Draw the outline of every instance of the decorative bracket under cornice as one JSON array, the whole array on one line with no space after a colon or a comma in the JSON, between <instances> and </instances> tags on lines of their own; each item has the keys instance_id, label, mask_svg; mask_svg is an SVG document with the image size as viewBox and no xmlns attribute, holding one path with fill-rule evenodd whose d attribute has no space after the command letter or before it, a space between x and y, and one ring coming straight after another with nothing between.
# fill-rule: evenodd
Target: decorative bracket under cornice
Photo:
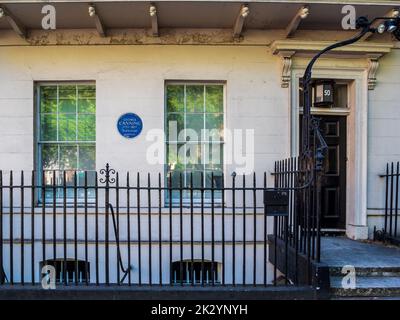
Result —
<instances>
[{"instance_id":1,"label":"decorative bracket under cornice","mask_svg":"<svg viewBox=\"0 0 400 320\"><path fill-rule=\"evenodd\" d=\"M276 40L271 45L271 50L274 55L279 55L282 59L281 88L288 88L291 78L291 73L292 63L294 56L311 57L316 53L331 44L331 42L323 41L309 41L287 40ZM368 59L368 65L367 69L368 75L368 89L373 90L377 82L376 76L379 65L379 59L384 55L390 52L394 45L391 43L363 43L358 43L334 50L326 55L327 57L336 58Z\"/></svg>"},{"instance_id":2,"label":"decorative bracket under cornice","mask_svg":"<svg viewBox=\"0 0 400 320\"><path fill-rule=\"evenodd\" d=\"M377 82L376 76L379 65L379 58L383 55L372 55L372 54L368 56L369 61L368 68L368 89L370 90L374 90Z\"/></svg>"},{"instance_id":3,"label":"decorative bracket under cornice","mask_svg":"<svg viewBox=\"0 0 400 320\"><path fill-rule=\"evenodd\" d=\"M282 67L281 86L283 88L288 88L290 83L291 77L292 56L295 54L295 51L283 51L278 54L281 56L282 60Z\"/></svg>"}]
</instances>

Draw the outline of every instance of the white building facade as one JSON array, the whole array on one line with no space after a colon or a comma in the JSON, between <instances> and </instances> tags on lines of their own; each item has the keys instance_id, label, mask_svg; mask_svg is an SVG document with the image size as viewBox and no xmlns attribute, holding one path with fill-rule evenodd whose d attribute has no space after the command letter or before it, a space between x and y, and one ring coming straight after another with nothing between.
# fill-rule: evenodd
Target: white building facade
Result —
<instances>
[{"instance_id":1,"label":"white building facade","mask_svg":"<svg viewBox=\"0 0 400 320\"><path fill-rule=\"evenodd\" d=\"M268 185L272 185L275 161L298 155L300 144L300 120L302 112L300 82L305 67L312 55L331 43L354 35L357 30L342 30L342 6L350 4L356 9L357 15L382 16L396 9L393 1L374 1L367 6L357 1L328 2L312 1L302 5L294 1L258 1L247 4L219 1L208 3L202 1L168 2L155 3L157 24L149 13L150 4L144 1L95 1L96 15L102 24L101 29L88 13L88 4L83 1L55 1L57 28L53 30L41 30L43 1L1 1L0 5L26 30L26 37L20 37L15 26L5 17L0 19L0 168L3 172L3 183L8 183L12 169L15 181L19 182L21 169L26 172L46 170L51 175L54 170L102 170L108 162L120 175L120 180L125 182L128 170L135 185L137 171L141 174L141 184L146 186L148 173L156 184L160 173L164 184L170 173L181 168L189 184L190 172L203 177L204 184L211 183L211 175L230 177L236 171L239 181L243 172L249 184L255 172L260 186L265 171ZM335 103L329 107L315 107L312 112L321 116L327 124L333 119L344 126L341 138L331 156L340 157L345 163L335 164L342 179L336 183L341 193L333 193L330 203L341 207L336 209L342 216L325 229L344 233L352 239L371 239L374 227L382 229L385 203L384 180L378 175L384 173L387 162L399 160L400 118L398 92L400 88L400 45L388 35L374 35L355 44L337 50L322 58L314 68L313 78L335 81ZM176 121L179 129L192 129L201 135L201 129L216 129L216 137L211 138L220 155L217 161L206 164L180 163L179 156L168 150L169 144L181 145L170 135L168 124L171 119ZM120 135L117 126L120 116L132 112L142 119L143 131L132 140ZM260 196L258 217L246 220L249 229L253 222L260 228L257 240L262 241L262 200ZM263 282L263 263L257 261L256 283ZM242 4L249 9L248 15L241 18ZM183 259L190 259L189 247L184 248ZM168 201L163 198L162 211L168 212ZM255 256L264 253L261 245L254 250ZM9 212L9 202L4 197L4 212ZM219 250L213 260L223 264ZM308 9L306 17L298 19L298 13ZM152 219L156 234L158 219L155 215ZM168 215L161 222L167 232ZM244 255L238 255L238 266L246 259ZM206 152L202 148L196 156L203 158ZM232 229L232 218L227 218L228 230ZM253 249L249 247L247 259L252 259ZM154 197L152 206L157 209L158 199ZM172 260L180 261L177 249ZM143 269L143 278L147 279L149 270ZM200 226L200 215L195 218L195 225ZM121 230L127 227L122 217ZM170 276L165 268L164 280ZM247 282L254 281L249 272ZM128 201L123 194L120 202ZM153 277L159 277L155 267ZM154 156L154 148L161 152ZM233 201L230 194L225 201ZM156 243L152 253L157 254ZM336 163L339 158L329 158ZM236 282L244 279L238 275ZM200 259L199 251L194 254Z\"/></svg>"}]
</instances>

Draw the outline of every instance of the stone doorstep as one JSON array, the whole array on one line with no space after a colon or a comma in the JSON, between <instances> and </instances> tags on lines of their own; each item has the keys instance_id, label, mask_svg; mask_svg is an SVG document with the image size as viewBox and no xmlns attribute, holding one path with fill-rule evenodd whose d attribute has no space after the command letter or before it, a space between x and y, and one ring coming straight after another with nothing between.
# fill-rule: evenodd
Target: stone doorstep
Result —
<instances>
[{"instance_id":1,"label":"stone doorstep","mask_svg":"<svg viewBox=\"0 0 400 320\"><path fill-rule=\"evenodd\" d=\"M400 267L355 267L356 275L356 276L361 277L399 277L400 279ZM342 267L336 266L332 267L329 267L329 272L331 277L341 277L345 275L340 271L342 271Z\"/></svg>"},{"instance_id":2,"label":"stone doorstep","mask_svg":"<svg viewBox=\"0 0 400 320\"><path fill-rule=\"evenodd\" d=\"M355 298L359 297L370 298L377 298L377 297L381 298L400 297L400 288L368 288L348 289L334 288L330 290L333 299L340 297L348 297Z\"/></svg>"},{"instance_id":3,"label":"stone doorstep","mask_svg":"<svg viewBox=\"0 0 400 320\"><path fill-rule=\"evenodd\" d=\"M360 276L356 278L355 288L353 290L352 288L346 289L342 287L342 277L336 276L331 276L330 280L331 282L331 293L335 296L340 296L355 297L359 296L368 297L381 297L400 296L400 276Z\"/></svg>"}]
</instances>

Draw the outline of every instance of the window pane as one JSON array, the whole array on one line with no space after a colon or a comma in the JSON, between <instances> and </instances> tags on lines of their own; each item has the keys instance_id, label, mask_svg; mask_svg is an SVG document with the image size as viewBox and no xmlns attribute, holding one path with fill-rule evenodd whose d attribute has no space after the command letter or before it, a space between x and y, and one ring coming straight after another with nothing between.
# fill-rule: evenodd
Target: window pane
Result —
<instances>
[{"instance_id":1,"label":"window pane","mask_svg":"<svg viewBox=\"0 0 400 320\"><path fill-rule=\"evenodd\" d=\"M60 169L63 170L73 169L77 169L77 147L75 146L70 146L60 145Z\"/></svg>"},{"instance_id":2,"label":"window pane","mask_svg":"<svg viewBox=\"0 0 400 320\"><path fill-rule=\"evenodd\" d=\"M45 86L40 88L40 112L43 113L56 113L57 111L57 87L55 86Z\"/></svg>"},{"instance_id":3,"label":"window pane","mask_svg":"<svg viewBox=\"0 0 400 320\"><path fill-rule=\"evenodd\" d=\"M95 170L95 146L80 146L79 149L79 164L78 169L83 170Z\"/></svg>"},{"instance_id":4,"label":"window pane","mask_svg":"<svg viewBox=\"0 0 400 320\"><path fill-rule=\"evenodd\" d=\"M203 170L204 166L203 163L201 145L200 143L187 143L185 147L186 161L186 168L189 170Z\"/></svg>"},{"instance_id":5,"label":"window pane","mask_svg":"<svg viewBox=\"0 0 400 320\"><path fill-rule=\"evenodd\" d=\"M171 172L172 174L172 187L175 188L180 188L180 186L184 187L184 172L179 170L180 171L176 170Z\"/></svg>"},{"instance_id":6,"label":"window pane","mask_svg":"<svg viewBox=\"0 0 400 320\"><path fill-rule=\"evenodd\" d=\"M221 143L208 143L203 145L203 149L205 154L205 160L204 158L205 166L206 168L212 170L222 170L223 164L223 144Z\"/></svg>"},{"instance_id":7,"label":"window pane","mask_svg":"<svg viewBox=\"0 0 400 320\"><path fill-rule=\"evenodd\" d=\"M189 112L204 112L204 86L202 85L187 85L186 88L186 111Z\"/></svg>"},{"instance_id":8,"label":"window pane","mask_svg":"<svg viewBox=\"0 0 400 320\"><path fill-rule=\"evenodd\" d=\"M87 186L89 187L93 187L95 186L96 178L96 171L94 170L91 171L87 170L81 170L77 171L77 180L78 186L85 186L85 171L87 174ZM84 195L84 192L83 192L81 197L85 196Z\"/></svg>"},{"instance_id":9,"label":"window pane","mask_svg":"<svg viewBox=\"0 0 400 320\"><path fill-rule=\"evenodd\" d=\"M186 180L186 187L201 188L202 184L202 175L203 171L199 170L192 170L194 171L189 171L185 172ZM198 189L192 189L192 195L193 199L197 199L201 198L201 191ZM190 189L189 191L188 189L186 193L185 191L185 195L187 199L190 199L191 195Z\"/></svg>"},{"instance_id":10,"label":"window pane","mask_svg":"<svg viewBox=\"0 0 400 320\"><path fill-rule=\"evenodd\" d=\"M193 184L193 188L200 188L201 186L201 178L203 170L187 170L185 173L186 178L185 183L186 181L186 186L189 187Z\"/></svg>"},{"instance_id":11,"label":"window pane","mask_svg":"<svg viewBox=\"0 0 400 320\"><path fill-rule=\"evenodd\" d=\"M58 169L58 147L59 146L55 145L44 144L43 146L42 144L42 161L43 169L46 170L54 170Z\"/></svg>"},{"instance_id":12,"label":"window pane","mask_svg":"<svg viewBox=\"0 0 400 320\"><path fill-rule=\"evenodd\" d=\"M57 198L57 192L58 190L51 187L55 184L56 186L58 182L59 172L57 171L50 170L48 171L44 171L44 180L43 182L45 186L50 186L47 188L45 188L45 196L46 200L51 202L55 195ZM42 192L41 189L40 192Z\"/></svg>"},{"instance_id":13,"label":"window pane","mask_svg":"<svg viewBox=\"0 0 400 320\"><path fill-rule=\"evenodd\" d=\"M75 171L66 171L66 176L65 174L66 179L65 182L66 186L74 186L75 182ZM72 188L67 188L66 191L66 197L69 198L73 198L74 196L74 189Z\"/></svg>"},{"instance_id":14,"label":"window pane","mask_svg":"<svg viewBox=\"0 0 400 320\"><path fill-rule=\"evenodd\" d=\"M95 86L93 85L78 85L77 87L78 93L78 97L81 98L95 99Z\"/></svg>"},{"instance_id":15,"label":"window pane","mask_svg":"<svg viewBox=\"0 0 400 320\"><path fill-rule=\"evenodd\" d=\"M183 172L181 171L170 171L168 172L167 173L167 186L170 187L174 189L178 189L180 186L180 178L182 174L182 187L183 185ZM173 190L171 191L172 192L168 191L167 196L167 198L170 198L170 194L172 194L172 199L178 199L180 198L180 194L179 190Z\"/></svg>"},{"instance_id":16,"label":"window pane","mask_svg":"<svg viewBox=\"0 0 400 320\"><path fill-rule=\"evenodd\" d=\"M96 130L95 115L79 115L78 118L78 140L83 141L93 141L95 140L95 136Z\"/></svg>"},{"instance_id":17,"label":"window pane","mask_svg":"<svg viewBox=\"0 0 400 320\"><path fill-rule=\"evenodd\" d=\"M62 113L76 113L76 86L60 86L59 89L59 112Z\"/></svg>"},{"instance_id":18,"label":"window pane","mask_svg":"<svg viewBox=\"0 0 400 320\"><path fill-rule=\"evenodd\" d=\"M205 176L205 182L206 188L210 188L221 189L222 187L222 171L216 171L212 170L214 171L206 171ZM223 196L220 190L215 190L214 193L214 199L219 199ZM211 190L206 190L205 192L205 196L208 200L212 198L212 194Z\"/></svg>"},{"instance_id":19,"label":"window pane","mask_svg":"<svg viewBox=\"0 0 400 320\"><path fill-rule=\"evenodd\" d=\"M40 130L41 131L40 138L42 141L56 141L57 139L57 115L55 114L42 114L40 118L41 123Z\"/></svg>"},{"instance_id":20,"label":"window pane","mask_svg":"<svg viewBox=\"0 0 400 320\"><path fill-rule=\"evenodd\" d=\"M89 199L94 198L96 193L94 188L89 188L95 186L95 171L78 171L77 174L77 185L81 187L85 186L85 181L87 181L87 186L89 187L87 191L87 195ZM77 197L83 199L85 196L85 189L83 188L78 188ZM86 172L87 176L85 178L85 174Z\"/></svg>"},{"instance_id":21,"label":"window pane","mask_svg":"<svg viewBox=\"0 0 400 320\"><path fill-rule=\"evenodd\" d=\"M183 112L184 110L184 86L182 85L168 85L167 88L167 112Z\"/></svg>"},{"instance_id":22,"label":"window pane","mask_svg":"<svg viewBox=\"0 0 400 320\"><path fill-rule=\"evenodd\" d=\"M348 106L348 88L347 84L335 84L334 93L334 103L333 107L338 108L347 108Z\"/></svg>"},{"instance_id":23,"label":"window pane","mask_svg":"<svg viewBox=\"0 0 400 320\"><path fill-rule=\"evenodd\" d=\"M95 186L96 184L96 172L94 171L89 171L88 170L87 175L88 186ZM89 190L88 188L88 197L94 198L96 194L96 190L94 188L90 188Z\"/></svg>"},{"instance_id":24,"label":"window pane","mask_svg":"<svg viewBox=\"0 0 400 320\"><path fill-rule=\"evenodd\" d=\"M79 99L78 104L78 112L81 113L95 113L95 99Z\"/></svg>"},{"instance_id":25,"label":"window pane","mask_svg":"<svg viewBox=\"0 0 400 320\"><path fill-rule=\"evenodd\" d=\"M59 117L59 141L75 141L76 139L76 115L74 114L60 114Z\"/></svg>"},{"instance_id":26,"label":"window pane","mask_svg":"<svg viewBox=\"0 0 400 320\"><path fill-rule=\"evenodd\" d=\"M183 112L182 114L172 113L174 114L167 114L166 131L167 129L167 139L170 141L184 140L184 138L178 136L182 131L183 133L184 125L184 116Z\"/></svg>"},{"instance_id":27,"label":"window pane","mask_svg":"<svg viewBox=\"0 0 400 320\"><path fill-rule=\"evenodd\" d=\"M95 86L88 86L80 85L82 86L78 86L78 112L81 113L95 113Z\"/></svg>"},{"instance_id":28,"label":"window pane","mask_svg":"<svg viewBox=\"0 0 400 320\"><path fill-rule=\"evenodd\" d=\"M204 114L187 114L186 117L186 128L187 130L186 135L190 138L187 138L187 141L200 141L203 139L202 134L202 129L204 129Z\"/></svg>"},{"instance_id":29,"label":"window pane","mask_svg":"<svg viewBox=\"0 0 400 320\"><path fill-rule=\"evenodd\" d=\"M168 169L171 170L178 170L183 171L184 169L185 153L185 148L184 144L176 144L170 143L172 144L167 144L167 159Z\"/></svg>"},{"instance_id":30,"label":"window pane","mask_svg":"<svg viewBox=\"0 0 400 320\"><path fill-rule=\"evenodd\" d=\"M206 188L211 188L212 186L215 188L221 188L222 186L222 179L221 181L222 176L222 172L220 171L206 171L205 176L206 184ZM212 184L213 182L213 186Z\"/></svg>"},{"instance_id":31,"label":"window pane","mask_svg":"<svg viewBox=\"0 0 400 320\"><path fill-rule=\"evenodd\" d=\"M194 170L187 173L189 182L190 185L190 179L191 179L190 175L192 174L193 180L193 188L200 188L205 185L204 184L204 182L202 185L202 177L204 181L204 172L202 171L196 171Z\"/></svg>"},{"instance_id":32,"label":"window pane","mask_svg":"<svg viewBox=\"0 0 400 320\"><path fill-rule=\"evenodd\" d=\"M223 112L223 86L221 85L212 85L210 86L206 86L206 112L213 112L211 113L219 112Z\"/></svg>"},{"instance_id":33,"label":"window pane","mask_svg":"<svg viewBox=\"0 0 400 320\"><path fill-rule=\"evenodd\" d=\"M223 139L223 115L221 114L206 114L206 127L208 136L206 139L207 141L211 140L212 141L222 141Z\"/></svg>"},{"instance_id":34,"label":"window pane","mask_svg":"<svg viewBox=\"0 0 400 320\"><path fill-rule=\"evenodd\" d=\"M77 186L84 186L85 184L85 172L83 171L77 171L76 175L77 181ZM77 196L80 198L84 198L85 194L84 188L78 188L77 191Z\"/></svg>"}]
</instances>

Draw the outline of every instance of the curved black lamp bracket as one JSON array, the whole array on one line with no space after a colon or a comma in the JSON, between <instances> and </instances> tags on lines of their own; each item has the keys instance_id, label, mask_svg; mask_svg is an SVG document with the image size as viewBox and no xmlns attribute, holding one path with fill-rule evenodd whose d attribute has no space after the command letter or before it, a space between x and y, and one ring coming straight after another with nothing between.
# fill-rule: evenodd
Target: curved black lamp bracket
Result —
<instances>
[{"instance_id":1,"label":"curved black lamp bracket","mask_svg":"<svg viewBox=\"0 0 400 320\"><path fill-rule=\"evenodd\" d=\"M319 119L311 115L311 89L312 69L317 60L324 54L334 49L355 43L362 38L368 33L377 33L377 28L373 28L372 25L377 21L392 21L394 20L398 27L393 33L396 39L400 41L400 17L379 17L375 18L370 21L365 17L359 17L356 22L356 28L362 30L352 38L335 43L318 52L311 60L307 66L303 78L303 98L304 104L302 132L302 148L300 156L303 162L302 167L306 170L312 170L312 168L317 172L322 170L324 157L327 147L327 145L321 133L319 126ZM315 141L312 149L310 141L312 131Z\"/></svg>"}]
</instances>

